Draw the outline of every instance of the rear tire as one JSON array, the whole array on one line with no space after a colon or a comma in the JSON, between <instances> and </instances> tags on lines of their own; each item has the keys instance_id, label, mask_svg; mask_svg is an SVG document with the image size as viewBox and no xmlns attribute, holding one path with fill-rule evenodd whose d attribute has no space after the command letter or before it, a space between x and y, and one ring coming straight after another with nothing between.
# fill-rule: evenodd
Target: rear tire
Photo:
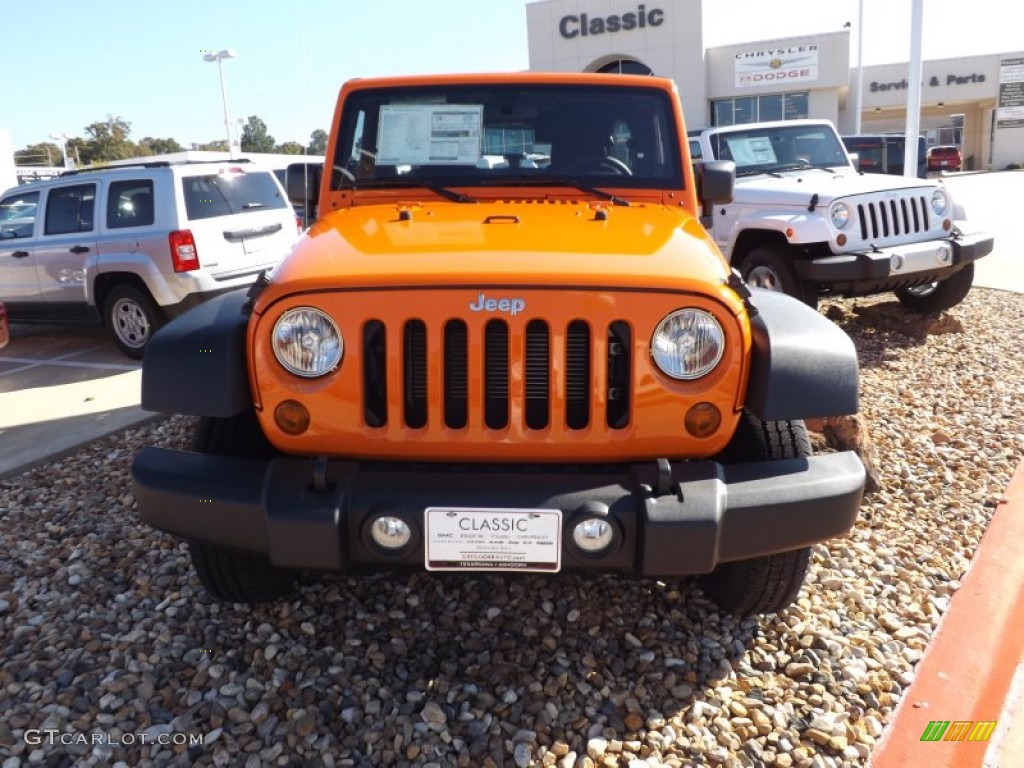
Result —
<instances>
[{"instance_id":1,"label":"rear tire","mask_svg":"<svg viewBox=\"0 0 1024 768\"><path fill-rule=\"evenodd\" d=\"M777 612L795 600L805 579L809 564L810 547L722 564L709 574L699 577L699 583L705 593L724 610L740 616ZM762 421L745 412L733 439L717 459L724 464L767 461L810 456L812 452L809 437L802 421Z\"/></svg>"},{"instance_id":2,"label":"rear tire","mask_svg":"<svg viewBox=\"0 0 1024 768\"><path fill-rule=\"evenodd\" d=\"M104 323L110 331L117 346L127 356L134 359L142 359L145 348L153 334L164 322L164 317L147 293L131 285L121 284L111 289L104 300Z\"/></svg>"},{"instance_id":3,"label":"rear tire","mask_svg":"<svg viewBox=\"0 0 1024 768\"><path fill-rule=\"evenodd\" d=\"M775 247L769 246L760 246L753 249L741 262L740 271L745 281L752 286L785 293L816 309L819 295L816 286L800 280L792 264L792 259Z\"/></svg>"},{"instance_id":4,"label":"rear tire","mask_svg":"<svg viewBox=\"0 0 1024 768\"><path fill-rule=\"evenodd\" d=\"M255 604L276 601L293 591L298 572L273 566L266 554L236 549L213 543L190 539L187 543L194 568L202 584L210 594L219 600ZM203 454L240 458L269 459L279 455L264 435L251 408L233 417L227 418L201 418L197 427L193 441L193 450Z\"/></svg>"},{"instance_id":5,"label":"rear tire","mask_svg":"<svg viewBox=\"0 0 1024 768\"><path fill-rule=\"evenodd\" d=\"M899 289L894 292L901 304L912 311L924 313L935 313L949 309L964 301L973 284L974 263L970 262L963 268L946 279L928 286L906 289Z\"/></svg>"}]
</instances>

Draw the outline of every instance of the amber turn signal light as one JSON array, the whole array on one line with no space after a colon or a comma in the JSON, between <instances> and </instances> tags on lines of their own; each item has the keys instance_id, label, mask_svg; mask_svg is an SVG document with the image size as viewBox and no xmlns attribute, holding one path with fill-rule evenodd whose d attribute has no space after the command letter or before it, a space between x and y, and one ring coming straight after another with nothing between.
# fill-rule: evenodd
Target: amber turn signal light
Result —
<instances>
[{"instance_id":1,"label":"amber turn signal light","mask_svg":"<svg viewBox=\"0 0 1024 768\"><path fill-rule=\"evenodd\" d=\"M275 422L282 431L290 435L299 435L306 431L310 424L310 415L305 406L295 400L285 400L277 406L274 413Z\"/></svg>"},{"instance_id":2,"label":"amber turn signal light","mask_svg":"<svg viewBox=\"0 0 1024 768\"><path fill-rule=\"evenodd\" d=\"M721 414L715 405L705 402L701 402L692 406L687 412L685 418L685 428L690 435L700 438L706 437L714 433L721 424Z\"/></svg>"}]
</instances>

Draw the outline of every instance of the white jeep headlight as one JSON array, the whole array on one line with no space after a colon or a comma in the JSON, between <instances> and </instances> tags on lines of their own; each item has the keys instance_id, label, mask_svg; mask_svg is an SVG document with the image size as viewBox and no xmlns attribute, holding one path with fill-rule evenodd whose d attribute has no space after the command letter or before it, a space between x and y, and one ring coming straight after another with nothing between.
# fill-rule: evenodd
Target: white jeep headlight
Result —
<instances>
[{"instance_id":1,"label":"white jeep headlight","mask_svg":"<svg viewBox=\"0 0 1024 768\"><path fill-rule=\"evenodd\" d=\"M299 376L310 378L323 376L338 366L343 354L343 339L337 326L330 316L320 310L309 307L301 307L286 311L275 323L272 336L272 348L279 363L290 372Z\"/></svg>"},{"instance_id":2,"label":"white jeep headlight","mask_svg":"<svg viewBox=\"0 0 1024 768\"><path fill-rule=\"evenodd\" d=\"M839 202L834 204L830 210L830 216L832 224L836 229L843 229L849 223L850 215L850 208L844 203Z\"/></svg>"},{"instance_id":3,"label":"white jeep headlight","mask_svg":"<svg viewBox=\"0 0 1024 768\"><path fill-rule=\"evenodd\" d=\"M949 204L949 199L945 191L937 188L932 194L931 199L931 206L935 215L941 216L946 210Z\"/></svg>"},{"instance_id":4,"label":"white jeep headlight","mask_svg":"<svg viewBox=\"0 0 1024 768\"><path fill-rule=\"evenodd\" d=\"M708 312L693 307L673 312L660 322L651 339L651 354L658 368L667 375L675 379L690 380L699 378L712 371L722 358L724 351L724 334L717 320Z\"/></svg>"}]
</instances>

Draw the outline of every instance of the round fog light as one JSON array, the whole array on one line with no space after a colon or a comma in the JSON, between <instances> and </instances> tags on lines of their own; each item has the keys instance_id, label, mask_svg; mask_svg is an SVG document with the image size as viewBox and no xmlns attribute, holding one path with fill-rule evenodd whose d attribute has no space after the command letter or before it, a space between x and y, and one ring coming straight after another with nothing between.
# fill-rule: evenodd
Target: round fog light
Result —
<instances>
[{"instance_id":1,"label":"round fog light","mask_svg":"<svg viewBox=\"0 0 1024 768\"><path fill-rule=\"evenodd\" d=\"M277 406L274 413L275 422L282 431L290 435L299 435L306 431L310 424L310 415L305 406L295 400L285 400Z\"/></svg>"},{"instance_id":2,"label":"round fog light","mask_svg":"<svg viewBox=\"0 0 1024 768\"><path fill-rule=\"evenodd\" d=\"M614 537L614 532L611 524L605 520L594 518L588 518L575 525L573 532L573 540L580 549L588 553L597 553L609 547Z\"/></svg>"},{"instance_id":3,"label":"round fog light","mask_svg":"<svg viewBox=\"0 0 1024 768\"><path fill-rule=\"evenodd\" d=\"M894 254L891 258L891 267L893 271L897 271L901 269L904 263L904 259L902 255L898 254Z\"/></svg>"},{"instance_id":4,"label":"round fog light","mask_svg":"<svg viewBox=\"0 0 1024 768\"><path fill-rule=\"evenodd\" d=\"M410 541L412 533L410 526L404 520L391 516L381 516L374 520L371 527L371 537L376 544L387 550L394 551L402 548Z\"/></svg>"}]
</instances>

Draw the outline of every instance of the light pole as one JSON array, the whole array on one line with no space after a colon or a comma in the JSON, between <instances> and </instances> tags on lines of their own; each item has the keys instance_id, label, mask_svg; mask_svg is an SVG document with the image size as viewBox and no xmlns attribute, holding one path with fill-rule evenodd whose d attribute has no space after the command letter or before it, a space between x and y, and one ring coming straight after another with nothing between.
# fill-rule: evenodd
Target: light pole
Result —
<instances>
[{"instance_id":1,"label":"light pole","mask_svg":"<svg viewBox=\"0 0 1024 768\"><path fill-rule=\"evenodd\" d=\"M854 134L858 136L861 132L862 119L863 69L864 11L864 0L858 0L857 45L857 67L854 97Z\"/></svg>"},{"instance_id":2,"label":"light pole","mask_svg":"<svg viewBox=\"0 0 1024 768\"><path fill-rule=\"evenodd\" d=\"M67 148L67 142L70 137L65 133L61 133L59 134L51 134L50 138L59 141L63 157L63 164L65 169L70 168L68 159Z\"/></svg>"},{"instance_id":3,"label":"light pole","mask_svg":"<svg viewBox=\"0 0 1024 768\"><path fill-rule=\"evenodd\" d=\"M232 160L236 157L235 144L232 137L231 122L229 111L222 65L223 59L235 58L237 55L236 50L228 48L212 54L212 52L204 54L203 59L209 62L217 62L219 74L223 105L224 113L224 121L227 135L229 156Z\"/></svg>"}]
</instances>

